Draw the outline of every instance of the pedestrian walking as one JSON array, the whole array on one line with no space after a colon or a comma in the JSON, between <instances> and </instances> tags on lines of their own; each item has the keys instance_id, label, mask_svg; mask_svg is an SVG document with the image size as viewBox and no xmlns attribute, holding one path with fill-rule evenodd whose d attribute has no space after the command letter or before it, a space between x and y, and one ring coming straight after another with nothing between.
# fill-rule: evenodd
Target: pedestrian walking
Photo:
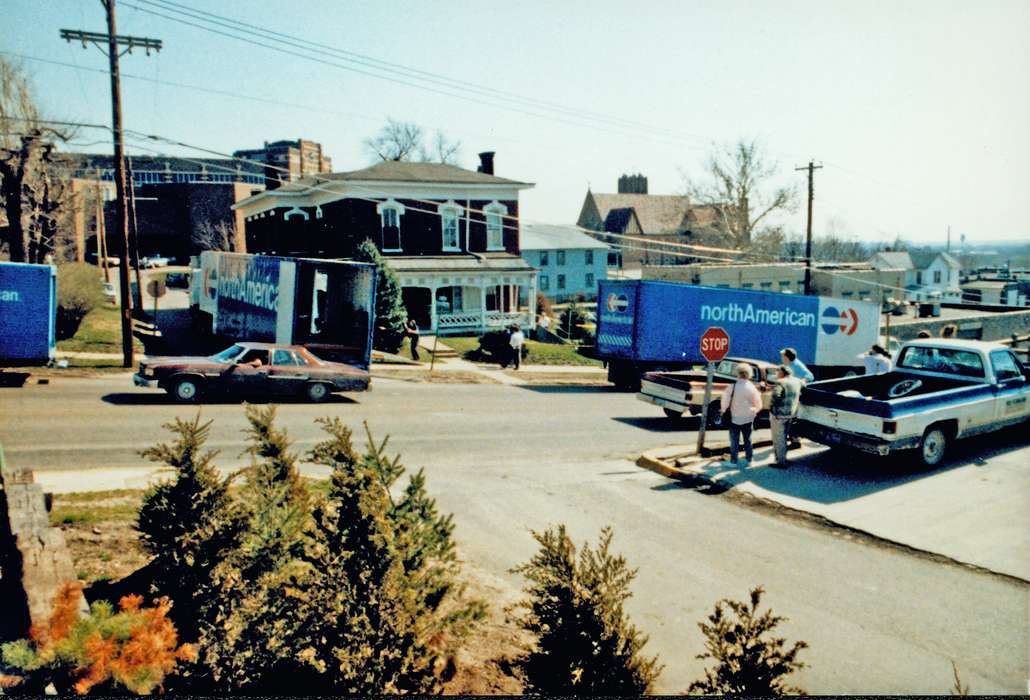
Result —
<instances>
[{"instance_id":1,"label":"pedestrian walking","mask_svg":"<svg viewBox=\"0 0 1030 700\"><path fill-rule=\"evenodd\" d=\"M512 327L509 342L511 349L512 357L514 364L514 369L518 370L520 368L522 349L525 342L525 337L519 325L515 323Z\"/></svg>"},{"instance_id":2,"label":"pedestrian walking","mask_svg":"<svg viewBox=\"0 0 1030 700\"><path fill-rule=\"evenodd\" d=\"M814 375L798 357L796 350L788 346L780 351L782 364L789 366L793 376L797 378L803 385L815 380Z\"/></svg>"},{"instance_id":3,"label":"pedestrian walking","mask_svg":"<svg viewBox=\"0 0 1030 700\"><path fill-rule=\"evenodd\" d=\"M873 344L867 353L862 353L857 357L863 362L866 375L874 375L885 374L892 371L893 363L888 351L878 344Z\"/></svg>"},{"instance_id":4,"label":"pedestrian walking","mask_svg":"<svg viewBox=\"0 0 1030 700\"><path fill-rule=\"evenodd\" d=\"M410 352L413 360L419 361L420 357L418 351L418 347L420 339L419 329L415 320L413 319L408 319L405 328L410 341Z\"/></svg>"},{"instance_id":5,"label":"pedestrian walking","mask_svg":"<svg viewBox=\"0 0 1030 700\"><path fill-rule=\"evenodd\" d=\"M739 364L735 371L737 380L723 391L720 401L720 410L724 415L728 410L730 414L729 433L731 464L746 467L750 465L753 455L753 449L751 437L754 419L762 407L762 400L758 389L751 381L751 367L745 364ZM738 454L741 440L742 440L746 459L743 464L738 462Z\"/></svg>"},{"instance_id":6,"label":"pedestrian walking","mask_svg":"<svg viewBox=\"0 0 1030 700\"><path fill-rule=\"evenodd\" d=\"M775 462L772 466L776 468L787 468L787 461L788 434L791 423L796 415L798 408L801 389L801 382L793 376L790 368L782 364L777 371L777 381L772 390L770 405L770 426L774 448Z\"/></svg>"}]
</instances>

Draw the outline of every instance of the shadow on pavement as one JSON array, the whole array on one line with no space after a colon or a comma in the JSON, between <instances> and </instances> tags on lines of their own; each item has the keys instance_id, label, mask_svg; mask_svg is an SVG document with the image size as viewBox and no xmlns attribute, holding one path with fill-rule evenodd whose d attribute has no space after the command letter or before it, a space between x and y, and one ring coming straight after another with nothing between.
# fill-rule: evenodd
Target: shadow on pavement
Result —
<instances>
[{"instance_id":1,"label":"shadow on pavement","mask_svg":"<svg viewBox=\"0 0 1030 700\"><path fill-rule=\"evenodd\" d=\"M903 453L885 458L859 453L826 449L794 459L787 470L774 469L766 463L743 470L716 462L702 471L699 480L710 483L713 479L728 488L747 482L773 493L823 504L841 503L976 464L980 468L989 468L991 458L1030 446L1030 434L1024 427L1014 426L994 433L959 441L953 445L944 464L936 469L928 470L923 467L914 453ZM771 459L770 449L764 448L755 451L755 463ZM700 490L691 480L682 487Z\"/></svg>"},{"instance_id":2,"label":"shadow on pavement","mask_svg":"<svg viewBox=\"0 0 1030 700\"><path fill-rule=\"evenodd\" d=\"M572 394L579 393L623 393L614 387L609 385L597 385L557 384L521 384L518 388L545 394L560 393Z\"/></svg>"},{"instance_id":3,"label":"shadow on pavement","mask_svg":"<svg viewBox=\"0 0 1030 700\"><path fill-rule=\"evenodd\" d=\"M182 406L199 405L238 405L243 403L260 404L302 404L315 406L357 404L357 401L346 396L331 394L323 402L316 404L306 401L303 397L275 396L248 396L244 397L221 394L212 395L192 404L180 404L175 401L167 394L163 392L141 393L120 392L103 395L100 400L113 405L128 406L153 405L178 405Z\"/></svg>"},{"instance_id":4,"label":"shadow on pavement","mask_svg":"<svg viewBox=\"0 0 1030 700\"><path fill-rule=\"evenodd\" d=\"M661 432L665 433L676 432L687 432L696 433L700 423L700 419L695 417L675 419L659 416L652 417L613 417L612 419L621 423L653 432ZM707 434L720 434L725 437L725 429L708 429Z\"/></svg>"}]
</instances>

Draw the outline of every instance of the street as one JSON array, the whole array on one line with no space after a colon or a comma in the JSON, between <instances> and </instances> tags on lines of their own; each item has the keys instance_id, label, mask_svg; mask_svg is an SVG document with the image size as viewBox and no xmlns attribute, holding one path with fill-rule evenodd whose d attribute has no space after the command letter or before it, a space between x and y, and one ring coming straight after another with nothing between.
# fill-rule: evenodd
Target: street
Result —
<instances>
[{"instance_id":1,"label":"street","mask_svg":"<svg viewBox=\"0 0 1030 700\"><path fill-rule=\"evenodd\" d=\"M813 694L944 694L952 687L952 661L973 693L1023 693L1028 689L1028 585L1018 580L931 560L889 545L872 544L846 531L806 524L748 508L729 499L705 495L633 465L642 451L664 444L689 442L691 437L631 395L600 387L571 387L429 384L377 378L370 393L338 398L325 405L290 404L280 407L280 423L288 427L298 450L307 450L320 438L315 416L340 416L355 432L357 444L363 444L363 420L378 440L390 435L390 451L400 453L408 469L426 468L429 488L442 510L454 513L459 551L471 566L509 587L513 597L522 581L508 571L535 551L529 531L565 521L576 541L594 540L604 524L615 526L615 547L640 571L627 606L633 622L652 638L645 651L659 653L666 666L656 690L679 693L701 672L702 638L697 626L720 597L744 598L751 587L761 584L767 589L766 603L788 619L781 631L788 640L803 639L811 646L800 657L810 665L792 680ZM37 479L47 485L47 473L62 474L63 488L96 489L94 477L121 468L145 481L139 450L167 437L160 425L176 416L192 416L197 408L173 405L162 391L135 389L125 374L93 379L54 379L51 384L0 390L0 437L9 465L37 470ZM217 463L227 468L244 464L243 410L238 403L203 404L200 414L214 421L210 446L222 451Z\"/></svg>"}]
</instances>

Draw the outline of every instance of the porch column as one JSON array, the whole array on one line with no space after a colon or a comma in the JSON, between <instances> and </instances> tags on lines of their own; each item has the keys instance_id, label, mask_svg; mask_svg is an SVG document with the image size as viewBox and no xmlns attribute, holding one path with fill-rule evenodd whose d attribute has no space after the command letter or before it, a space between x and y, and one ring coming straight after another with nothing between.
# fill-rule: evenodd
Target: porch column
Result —
<instances>
[{"instance_id":1,"label":"porch column","mask_svg":"<svg viewBox=\"0 0 1030 700\"><path fill-rule=\"evenodd\" d=\"M434 285L430 285L430 316L431 324L430 331L435 334L438 332L437 303L436 295L437 296L438 287Z\"/></svg>"},{"instance_id":2,"label":"porch column","mask_svg":"<svg viewBox=\"0 0 1030 700\"><path fill-rule=\"evenodd\" d=\"M529 317L529 329L535 329L537 320L537 274L534 273L529 276L527 287L527 306Z\"/></svg>"},{"instance_id":3,"label":"porch column","mask_svg":"<svg viewBox=\"0 0 1030 700\"><path fill-rule=\"evenodd\" d=\"M481 332L485 332L488 330L487 323L487 315L486 300L487 296L486 292L487 288L484 284L480 283L479 287L480 295L480 324Z\"/></svg>"}]
</instances>

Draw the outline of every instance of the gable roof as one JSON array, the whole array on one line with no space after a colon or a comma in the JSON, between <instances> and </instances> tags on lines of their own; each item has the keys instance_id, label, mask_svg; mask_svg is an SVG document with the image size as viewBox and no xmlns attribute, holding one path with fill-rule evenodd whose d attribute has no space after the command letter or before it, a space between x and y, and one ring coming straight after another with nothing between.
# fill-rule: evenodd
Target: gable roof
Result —
<instances>
[{"instance_id":1,"label":"gable roof","mask_svg":"<svg viewBox=\"0 0 1030 700\"><path fill-rule=\"evenodd\" d=\"M584 233L577 226L569 226L542 224L522 224L520 228L519 245L520 250L578 249L608 249L610 246Z\"/></svg>"},{"instance_id":2,"label":"gable roof","mask_svg":"<svg viewBox=\"0 0 1030 700\"><path fill-rule=\"evenodd\" d=\"M873 260L879 260L886 264L889 268L910 270L913 269L913 262L908 251L880 251L873 255Z\"/></svg>"},{"instance_id":3,"label":"gable roof","mask_svg":"<svg viewBox=\"0 0 1030 700\"><path fill-rule=\"evenodd\" d=\"M686 196L638 194L607 194L593 193L592 196L597 207L601 220L607 222L610 213L614 210L633 209L642 230L646 233L676 233L682 230L684 220L690 208L689 200ZM628 216L618 213L612 222L628 223Z\"/></svg>"},{"instance_id":4,"label":"gable roof","mask_svg":"<svg viewBox=\"0 0 1030 700\"><path fill-rule=\"evenodd\" d=\"M961 267L960 263L952 256L946 252L929 250L911 252L911 258L915 269L919 270L923 270L927 268L936 260L940 257L949 268L958 269Z\"/></svg>"},{"instance_id":5,"label":"gable roof","mask_svg":"<svg viewBox=\"0 0 1030 700\"><path fill-rule=\"evenodd\" d=\"M351 171L319 174L303 178L278 189L282 191L293 191L306 189L319 182L332 181L357 181L396 182L485 185L532 186L532 183L513 180L475 171L468 170L448 164L394 161L384 161L362 169Z\"/></svg>"}]
</instances>

